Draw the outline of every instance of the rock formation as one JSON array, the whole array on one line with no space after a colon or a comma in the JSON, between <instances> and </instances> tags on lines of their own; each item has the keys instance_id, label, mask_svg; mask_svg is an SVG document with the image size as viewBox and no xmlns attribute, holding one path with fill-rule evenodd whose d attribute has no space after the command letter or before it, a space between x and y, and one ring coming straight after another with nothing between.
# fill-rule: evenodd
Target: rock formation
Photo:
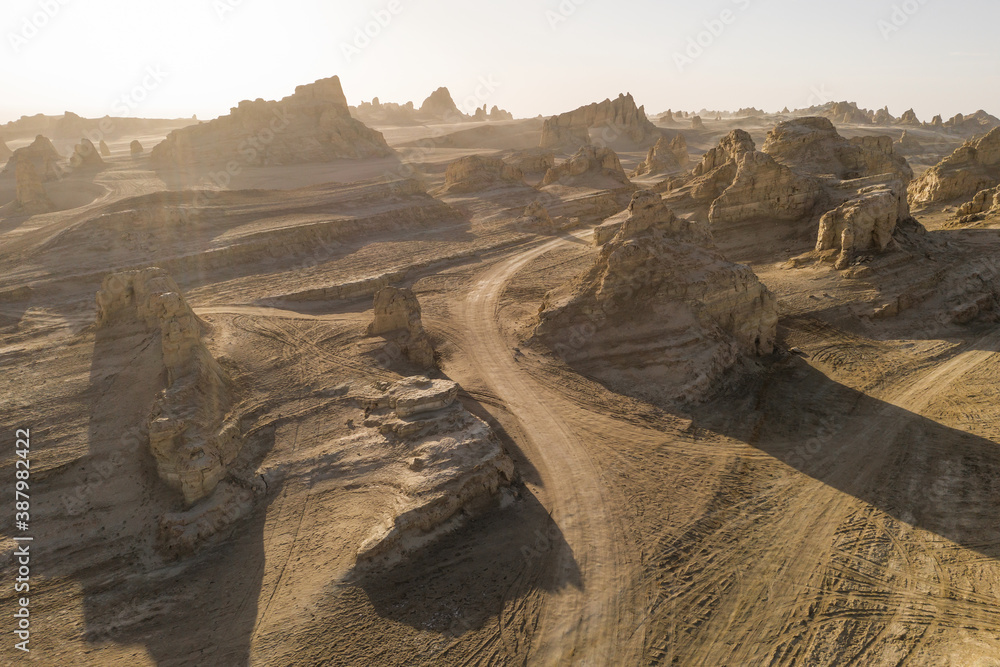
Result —
<instances>
[{"instance_id":1,"label":"rock formation","mask_svg":"<svg viewBox=\"0 0 1000 667\"><path fill-rule=\"evenodd\" d=\"M676 124L672 110L668 110L658 118L659 122L668 125L672 125Z\"/></svg>"},{"instance_id":2,"label":"rock formation","mask_svg":"<svg viewBox=\"0 0 1000 667\"><path fill-rule=\"evenodd\" d=\"M958 216L964 220L971 222L968 218L973 217L978 217L982 214L987 213L1000 213L1000 185L996 188L983 190L977 193L970 202L963 204L958 210Z\"/></svg>"},{"instance_id":3,"label":"rock formation","mask_svg":"<svg viewBox=\"0 0 1000 667\"><path fill-rule=\"evenodd\" d=\"M517 185L526 186L523 175L520 169L507 163L500 158L490 156L472 155L453 162L448 166L445 176L445 182L442 192L452 194L476 192L492 188Z\"/></svg>"},{"instance_id":4,"label":"rock formation","mask_svg":"<svg viewBox=\"0 0 1000 667\"><path fill-rule=\"evenodd\" d=\"M704 130L705 128L702 118L696 114L691 120L691 126L693 130Z\"/></svg>"},{"instance_id":5,"label":"rock formation","mask_svg":"<svg viewBox=\"0 0 1000 667\"><path fill-rule=\"evenodd\" d=\"M16 184L16 194L15 205L20 212L31 214L43 213L53 210L53 206L47 195L41 178L36 170L32 161L27 159L17 161L15 174Z\"/></svg>"},{"instance_id":6,"label":"rock formation","mask_svg":"<svg viewBox=\"0 0 1000 667\"><path fill-rule=\"evenodd\" d=\"M897 120L890 114L887 107L879 110L875 113L873 121L874 124L884 126L892 124Z\"/></svg>"},{"instance_id":7,"label":"rock formation","mask_svg":"<svg viewBox=\"0 0 1000 667\"><path fill-rule=\"evenodd\" d=\"M995 128L983 137L975 141L967 142L952 154L930 169L910 186L910 198L913 203L928 204L949 202L958 198L967 198L982 190L991 188L1000 184L1000 128Z\"/></svg>"},{"instance_id":8,"label":"rock formation","mask_svg":"<svg viewBox=\"0 0 1000 667\"><path fill-rule=\"evenodd\" d=\"M669 139L665 136L661 137L649 151L645 161L640 164L632 175L639 176L676 171L685 167L690 160L684 135L678 133L673 139Z\"/></svg>"},{"instance_id":9,"label":"rock formation","mask_svg":"<svg viewBox=\"0 0 1000 667\"><path fill-rule=\"evenodd\" d=\"M6 164L4 171L6 173L12 172L16 173L17 164L22 160L30 160L37 174L45 181L58 177L60 156L48 138L38 134L32 144L15 150Z\"/></svg>"},{"instance_id":10,"label":"rock formation","mask_svg":"<svg viewBox=\"0 0 1000 667\"><path fill-rule=\"evenodd\" d=\"M603 246L592 269L545 296L534 335L568 363L609 384L613 389L645 398L696 400L718 385L727 371L742 360L772 352L776 334L778 302L748 267L729 263L707 240L698 237L687 223L678 220L654 192L637 192L615 236Z\"/></svg>"},{"instance_id":11,"label":"rock formation","mask_svg":"<svg viewBox=\"0 0 1000 667\"><path fill-rule=\"evenodd\" d=\"M593 146L586 146L579 149L575 155L547 171L541 183L542 187L557 183L570 183L577 182L588 177L602 177L622 185L631 185L615 152L609 148L600 148Z\"/></svg>"},{"instance_id":12,"label":"rock formation","mask_svg":"<svg viewBox=\"0 0 1000 667\"><path fill-rule=\"evenodd\" d=\"M500 109L498 106L494 105L489 112L489 121L511 121L515 119L512 113L508 111Z\"/></svg>"},{"instance_id":13,"label":"rock formation","mask_svg":"<svg viewBox=\"0 0 1000 667\"><path fill-rule=\"evenodd\" d=\"M243 445L238 419L231 413L234 403L233 390L228 376L211 355L202 340L202 323L186 303L173 279L162 269L151 268L110 274L106 277L97 296L97 323L99 328L139 324L159 339L167 384L152 409L149 420L149 445L160 478L168 485L182 494L186 503L191 505L209 496L228 473L228 467L238 455Z\"/></svg>"},{"instance_id":14,"label":"rock formation","mask_svg":"<svg viewBox=\"0 0 1000 667\"><path fill-rule=\"evenodd\" d=\"M911 108L902 114L899 120L899 124L904 125L916 126L917 127L921 126L922 124L917 117L914 110Z\"/></svg>"},{"instance_id":15,"label":"rock formation","mask_svg":"<svg viewBox=\"0 0 1000 667\"><path fill-rule=\"evenodd\" d=\"M384 336L388 341L386 351L405 356L412 364L425 368L435 367L434 349L429 337L422 325L420 307L416 297L410 289L389 287L379 290L374 296L374 319L368 330L368 336ZM397 355L392 353L390 360Z\"/></svg>"},{"instance_id":16,"label":"rock formation","mask_svg":"<svg viewBox=\"0 0 1000 667\"><path fill-rule=\"evenodd\" d=\"M481 512L496 503L503 490L510 486L515 476L513 463L503 450L496 436L487 424L467 411L456 399L458 387L454 382L415 377L401 381L382 390L374 388L360 399L366 410L365 431L360 436L386 442L405 451L405 462L389 471L395 476L388 485L398 496L392 510L361 545L357 555L357 566L363 570L389 566L459 525L465 518Z\"/></svg>"},{"instance_id":17,"label":"rock formation","mask_svg":"<svg viewBox=\"0 0 1000 667\"><path fill-rule=\"evenodd\" d=\"M465 115L460 112L449 91L446 87L441 87L432 93L429 97L425 99L419 109L421 113L441 119L459 120L465 118Z\"/></svg>"},{"instance_id":18,"label":"rock formation","mask_svg":"<svg viewBox=\"0 0 1000 667\"><path fill-rule=\"evenodd\" d=\"M816 180L806 176L800 176L765 153L753 150L741 153L735 157L735 175L729 186L713 201L709 213L709 220L714 225L758 219L769 219L783 221L799 220L810 215L822 192L822 188Z\"/></svg>"},{"instance_id":19,"label":"rock formation","mask_svg":"<svg viewBox=\"0 0 1000 667\"><path fill-rule=\"evenodd\" d=\"M208 122L190 126L172 132L151 151L151 160L157 168L167 168L200 164L215 165L237 160L240 165L275 165L318 162L347 158L357 159L389 156L393 154L382 134L352 118L338 77L333 77L297 87L294 94L279 101L243 101L227 115Z\"/></svg>"},{"instance_id":20,"label":"rock formation","mask_svg":"<svg viewBox=\"0 0 1000 667\"><path fill-rule=\"evenodd\" d=\"M130 153L132 157L140 156L144 151L143 147L138 140L133 140L130 144Z\"/></svg>"},{"instance_id":21,"label":"rock formation","mask_svg":"<svg viewBox=\"0 0 1000 667\"><path fill-rule=\"evenodd\" d=\"M70 166L77 170L83 170L92 171L102 169L105 165L104 161L101 157L98 150L90 139L83 138L80 143L75 146L73 154L70 159Z\"/></svg>"},{"instance_id":22,"label":"rock formation","mask_svg":"<svg viewBox=\"0 0 1000 667\"><path fill-rule=\"evenodd\" d=\"M508 164L520 170L525 174L536 173L544 173L555 166L555 157L553 152L535 148L535 149L513 152L504 156L504 161Z\"/></svg>"},{"instance_id":23,"label":"rock formation","mask_svg":"<svg viewBox=\"0 0 1000 667\"><path fill-rule=\"evenodd\" d=\"M922 153L924 149L920 141L906 130L904 130L899 140L894 144L894 150L902 155L916 155Z\"/></svg>"},{"instance_id":24,"label":"rock formation","mask_svg":"<svg viewBox=\"0 0 1000 667\"><path fill-rule=\"evenodd\" d=\"M525 230L549 233L555 231L556 226L548 211L541 202L536 200L527 206L522 214L517 220L518 227Z\"/></svg>"},{"instance_id":25,"label":"rock formation","mask_svg":"<svg viewBox=\"0 0 1000 667\"><path fill-rule=\"evenodd\" d=\"M823 215L820 222L816 251L840 250L834 268L843 269L848 267L854 252L862 250L883 251L888 245L897 226L899 212L898 195L893 189L883 186L876 186L859 191L858 195Z\"/></svg>"},{"instance_id":26,"label":"rock formation","mask_svg":"<svg viewBox=\"0 0 1000 667\"><path fill-rule=\"evenodd\" d=\"M99 145L100 155L103 157L111 157L111 153L109 148L106 142L101 138Z\"/></svg>"},{"instance_id":27,"label":"rock formation","mask_svg":"<svg viewBox=\"0 0 1000 667\"><path fill-rule=\"evenodd\" d=\"M591 143L591 130L600 130L600 140L602 144L610 144L620 139L626 139L636 144L643 144L653 140L660 135L659 131L647 118L643 107L636 107L634 100L630 94L621 94L615 101L608 99L547 119L543 125L540 146L544 148L562 148L572 150Z\"/></svg>"}]
</instances>

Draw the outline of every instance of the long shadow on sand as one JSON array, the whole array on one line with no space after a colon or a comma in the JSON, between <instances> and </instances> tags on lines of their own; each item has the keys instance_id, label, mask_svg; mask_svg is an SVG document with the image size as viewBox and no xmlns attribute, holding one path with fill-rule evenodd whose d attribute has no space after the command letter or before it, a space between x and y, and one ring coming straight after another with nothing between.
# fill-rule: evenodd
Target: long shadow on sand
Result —
<instances>
[{"instance_id":1,"label":"long shadow on sand","mask_svg":"<svg viewBox=\"0 0 1000 667\"><path fill-rule=\"evenodd\" d=\"M754 396L747 397L741 405L734 405L735 399L722 399L696 409L694 419L698 426L748 443L803 473L917 528L929 531L993 559L1000 558L1000 525L996 518L1000 512L1000 443L941 424L898 406L871 397L836 382L800 359L794 359L764 382Z\"/></svg>"},{"instance_id":2,"label":"long shadow on sand","mask_svg":"<svg viewBox=\"0 0 1000 667\"><path fill-rule=\"evenodd\" d=\"M48 481L63 507L50 526L54 534L39 541L56 553L39 559L41 563L59 563L42 573L45 577L74 579L83 592L84 639L95 646L110 642L124 646L143 646L158 665L246 665L248 661L265 563L263 537L265 513L259 506L250 519L240 524L196 556L176 561L164 557L157 544L160 516L183 509L179 496L158 479L143 428L153 401L165 382L159 335L152 336L140 327L98 328L91 370L90 389L92 399L88 454L77 463L53 475ZM279 490L272 487L267 498L274 498Z\"/></svg>"}]
</instances>

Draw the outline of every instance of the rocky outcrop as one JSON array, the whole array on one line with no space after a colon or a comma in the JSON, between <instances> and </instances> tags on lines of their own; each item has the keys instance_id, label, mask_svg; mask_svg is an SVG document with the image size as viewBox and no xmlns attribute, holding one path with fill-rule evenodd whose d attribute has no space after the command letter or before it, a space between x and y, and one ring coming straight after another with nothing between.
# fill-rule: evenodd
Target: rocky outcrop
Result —
<instances>
[{"instance_id":1,"label":"rocky outcrop","mask_svg":"<svg viewBox=\"0 0 1000 667\"><path fill-rule=\"evenodd\" d=\"M111 157L111 153L109 148L106 142L102 139L99 143L100 156L105 157Z\"/></svg>"},{"instance_id":2,"label":"rocky outcrop","mask_svg":"<svg viewBox=\"0 0 1000 667\"><path fill-rule=\"evenodd\" d=\"M137 140L133 140L130 144L130 153L132 157L136 157L143 154L144 150L142 144Z\"/></svg>"},{"instance_id":3,"label":"rocky outcrop","mask_svg":"<svg viewBox=\"0 0 1000 667\"><path fill-rule=\"evenodd\" d=\"M457 400L458 386L452 381L412 377L382 389L374 388L360 399L366 410L365 431L359 436L381 441L405 452L405 460L388 472L394 477L389 484L398 496L391 510L358 549L356 565L363 570L390 566L459 525L467 517L476 515L494 504L515 478L514 464L503 450L496 436L487 424L470 413Z\"/></svg>"},{"instance_id":4,"label":"rocky outcrop","mask_svg":"<svg viewBox=\"0 0 1000 667\"><path fill-rule=\"evenodd\" d=\"M691 128L694 130L704 130L705 128L702 118L696 114L691 120Z\"/></svg>"},{"instance_id":5,"label":"rocky outcrop","mask_svg":"<svg viewBox=\"0 0 1000 667\"><path fill-rule=\"evenodd\" d=\"M633 196L626 210L606 220L594 228L594 245L603 246L614 238L627 226L629 231L641 231L656 225L672 236L682 236L691 231L690 226L676 217L672 211L667 208L660 195L651 191L637 191Z\"/></svg>"},{"instance_id":6,"label":"rocky outcrop","mask_svg":"<svg viewBox=\"0 0 1000 667\"><path fill-rule=\"evenodd\" d=\"M911 108L902 114L899 120L899 125L907 125L916 127L920 127L922 124L917 117L913 108Z\"/></svg>"},{"instance_id":7,"label":"rocky outcrop","mask_svg":"<svg viewBox=\"0 0 1000 667\"><path fill-rule=\"evenodd\" d=\"M389 359L404 355L413 365L424 368L435 367L434 349L429 336L422 326L421 312L418 300L411 290L389 286L379 290L374 297L374 319L368 328L368 336L384 336L387 340L387 347L398 354L391 355Z\"/></svg>"},{"instance_id":8,"label":"rocky outcrop","mask_svg":"<svg viewBox=\"0 0 1000 667\"><path fill-rule=\"evenodd\" d=\"M975 141L967 142L952 154L930 169L910 186L910 201L916 204L929 204L949 202L959 198L967 198L982 190L994 187L1000 184L1000 128L996 128L983 137Z\"/></svg>"},{"instance_id":9,"label":"rocky outcrop","mask_svg":"<svg viewBox=\"0 0 1000 667\"><path fill-rule=\"evenodd\" d=\"M173 279L162 269L151 268L112 274L106 277L97 296L97 323L99 328L138 324L159 338L166 383L150 414L148 426L150 451L155 461L159 478L182 495L186 503L190 505L209 497L228 473L228 466L235 460L243 445L239 424L232 412L234 401L232 386L227 374L211 355L202 340L202 323L186 303Z\"/></svg>"},{"instance_id":10,"label":"rocky outcrop","mask_svg":"<svg viewBox=\"0 0 1000 667\"><path fill-rule=\"evenodd\" d=\"M522 214L517 220L517 224L519 228L526 230L548 233L555 231L556 226L548 211L542 203L536 200L527 206Z\"/></svg>"},{"instance_id":11,"label":"rocky outcrop","mask_svg":"<svg viewBox=\"0 0 1000 667\"><path fill-rule=\"evenodd\" d=\"M540 146L544 148L575 149L591 143L591 130L600 130L600 142L608 145L620 139L626 139L636 144L645 144L659 136L659 131L647 118L643 107L636 107L634 100L630 94L622 94L616 99L596 103L547 119L543 125Z\"/></svg>"},{"instance_id":12,"label":"rocky outcrop","mask_svg":"<svg viewBox=\"0 0 1000 667\"><path fill-rule=\"evenodd\" d=\"M501 109L498 106L494 105L490 110L488 117L489 121L511 121L515 119L511 112Z\"/></svg>"},{"instance_id":13,"label":"rocky outcrop","mask_svg":"<svg viewBox=\"0 0 1000 667\"><path fill-rule=\"evenodd\" d=\"M627 176L616 153L609 148L600 148L593 146L586 146L579 149L575 155L547 171L540 185L543 187L557 183L569 183L578 182L589 177L599 177L623 185L632 185Z\"/></svg>"},{"instance_id":14,"label":"rocky outcrop","mask_svg":"<svg viewBox=\"0 0 1000 667\"><path fill-rule=\"evenodd\" d=\"M16 173L17 164L23 160L30 160L35 171L44 182L58 177L60 156L49 139L38 134L32 144L15 150L5 166L4 173Z\"/></svg>"},{"instance_id":15,"label":"rocky outcrop","mask_svg":"<svg viewBox=\"0 0 1000 667\"><path fill-rule=\"evenodd\" d=\"M976 217L986 213L1000 213L1000 187L983 190L975 195L972 200L962 205L958 210L957 215L963 219L971 217Z\"/></svg>"},{"instance_id":16,"label":"rocky outcrop","mask_svg":"<svg viewBox=\"0 0 1000 667\"><path fill-rule=\"evenodd\" d=\"M422 104L419 109L421 113L441 119L449 119L456 120L465 118L464 114L460 112L449 91L446 87L441 87L433 92Z\"/></svg>"},{"instance_id":17,"label":"rocky outcrop","mask_svg":"<svg viewBox=\"0 0 1000 667\"><path fill-rule=\"evenodd\" d=\"M236 160L241 165L279 165L330 161L336 159L359 159L389 156L393 154L382 134L352 118L338 77L333 77L297 87L294 94L279 101L243 101L227 115L208 122L190 126L172 132L151 151L151 160L157 168L223 164Z\"/></svg>"},{"instance_id":18,"label":"rocky outcrop","mask_svg":"<svg viewBox=\"0 0 1000 667\"><path fill-rule=\"evenodd\" d=\"M16 184L16 190L15 207L21 212L28 214L44 213L53 210L53 206L47 194L43 183L31 160L25 159L17 162L15 174Z\"/></svg>"},{"instance_id":19,"label":"rocky outcrop","mask_svg":"<svg viewBox=\"0 0 1000 667\"><path fill-rule=\"evenodd\" d=\"M525 174L536 173L544 173L555 166L555 157L553 152L540 149L531 149L533 150L518 151L505 155L503 159L508 164L520 170Z\"/></svg>"},{"instance_id":20,"label":"rocky outcrop","mask_svg":"<svg viewBox=\"0 0 1000 667\"><path fill-rule=\"evenodd\" d=\"M545 296L534 335L566 362L621 392L655 400L697 400L723 383L728 371L743 361L773 352L777 322L777 301L748 267L729 263L709 242L699 237L664 207L655 193L639 192L634 196L632 210L616 235L602 248L593 268L571 282Z\"/></svg>"},{"instance_id":21,"label":"rocky outcrop","mask_svg":"<svg viewBox=\"0 0 1000 667\"><path fill-rule=\"evenodd\" d=\"M875 186L860 191L851 199L823 215L820 221L816 251L840 250L834 267L841 271L849 266L855 252L865 250L884 251L892 239L898 220L898 190L882 186Z\"/></svg>"},{"instance_id":22,"label":"rocky outcrop","mask_svg":"<svg viewBox=\"0 0 1000 667\"><path fill-rule=\"evenodd\" d=\"M736 173L731 183L712 204L709 211L709 220L714 225L758 219L769 219L783 221L799 220L810 215L822 193L822 187L816 180L797 174L787 167L778 163L766 153L754 151L740 154L736 159Z\"/></svg>"},{"instance_id":23,"label":"rocky outcrop","mask_svg":"<svg viewBox=\"0 0 1000 667\"><path fill-rule=\"evenodd\" d=\"M658 118L658 121L664 124L668 125L672 125L676 124L672 110L668 110Z\"/></svg>"},{"instance_id":24,"label":"rocky outcrop","mask_svg":"<svg viewBox=\"0 0 1000 667\"><path fill-rule=\"evenodd\" d=\"M894 150L902 155L918 155L924 152L924 148L918 139L904 129L899 140L894 145Z\"/></svg>"},{"instance_id":25,"label":"rocky outcrop","mask_svg":"<svg viewBox=\"0 0 1000 667\"><path fill-rule=\"evenodd\" d=\"M70 159L70 166L76 170L87 171L95 171L104 168L105 164L93 142L87 138L83 138L80 143L75 146L73 154Z\"/></svg>"},{"instance_id":26,"label":"rocky outcrop","mask_svg":"<svg viewBox=\"0 0 1000 667\"><path fill-rule=\"evenodd\" d=\"M663 173L676 171L684 168L690 160L684 135L678 133L673 139L669 139L665 136L661 137L649 151L645 161L640 164L632 175L639 176Z\"/></svg>"},{"instance_id":27,"label":"rocky outcrop","mask_svg":"<svg viewBox=\"0 0 1000 667\"><path fill-rule=\"evenodd\" d=\"M490 156L472 155L453 162L447 168L442 193L453 194L477 192L497 187L526 186L523 175L520 169L509 164L500 158Z\"/></svg>"}]
</instances>

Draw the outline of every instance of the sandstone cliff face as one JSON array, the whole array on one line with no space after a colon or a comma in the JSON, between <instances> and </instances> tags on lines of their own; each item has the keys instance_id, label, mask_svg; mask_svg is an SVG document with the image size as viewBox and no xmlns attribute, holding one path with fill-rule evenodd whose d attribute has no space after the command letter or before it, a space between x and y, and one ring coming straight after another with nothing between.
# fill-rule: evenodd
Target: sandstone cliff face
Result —
<instances>
[{"instance_id":1,"label":"sandstone cliff face","mask_svg":"<svg viewBox=\"0 0 1000 667\"><path fill-rule=\"evenodd\" d=\"M696 400L710 391L739 361L772 352L776 335L777 301L748 267L729 263L708 240L699 237L687 224L676 219L654 192L638 192L616 235L603 247L593 268L576 279L546 296L534 334L569 364L601 379L617 390L643 397L670 400Z\"/></svg>"},{"instance_id":2,"label":"sandstone cliff face","mask_svg":"<svg viewBox=\"0 0 1000 667\"><path fill-rule=\"evenodd\" d=\"M519 168L511 165L497 157L487 156L471 155L451 163L446 170L445 181L442 193L470 193L497 187L525 185L523 174Z\"/></svg>"},{"instance_id":3,"label":"sandstone cliff face","mask_svg":"<svg viewBox=\"0 0 1000 667\"><path fill-rule=\"evenodd\" d=\"M38 174L31 160L24 159L17 162L15 174L16 184L16 208L23 213L34 214L48 212L53 210L53 205L46 192L41 178Z\"/></svg>"},{"instance_id":4,"label":"sandstone cliff face","mask_svg":"<svg viewBox=\"0 0 1000 667\"><path fill-rule=\"evenodd\" d=\"M154 166L165 168L201 164L225 164L233 160L242 165L276 165L319 162L346 158L357 159L389 156L393 154L382 135L352 118L338 76L295 88L294 94L279 101L243 101L227 115L214 120L174 131L150 152Z\"/></svg>"},{"instance_id":5,"label":"sandstone cliff face","mask_svg":"<svg viewBox=\"0 0 1000 667\"><path fill-rule=\"evenodd\" d=\"M811 214L822 192L821 185L816 180L798 175L786 166L777 163L766 153L746 151L736 157L736 172L731 184L712 204L709 213L709 219L714 225L763 218L779 220L798 220Z\"/></svg>"},{"instance_id":6,"label":"sandstone cliff face","mask_svg":"<svg viewBox=\"0 0 1000 667\"><path fill-rule=\"evenodd\" d=\"M609 148L600 148L593 146L586 146L579 149L574 156L548 170L540 183L541 187L563 182L578 182L588 177L600 177L624 185L631 185L627 176L616 153Z\"/></svg>"},{"instance_id":7,"label":"sandstone cliff face","mask_svg":"<svg viewBox=\"0 0 1000 667\"><path fill-rule=\"evenodd\" d=\"M392 487L397 490L398 498L393 511L375 528L357 552L357 566L363 570L391 565L460 524L465 516L475 515L493 504L514 479L514 465L487 424L471 414L456 400L458 388L455 382L414 377L399 382L381 391L375 390L361 398L369 415L363 426L371 431L371 437L387 440L406 451L405 465L397 468Z\"/></svg>"},{"instance_id":8,"label":"sandstone cliff face","mask_svg":"<svg viewBox=\"0 0 1000 667\"><path fill-rule=\"evenodd\" d=\"M416 297L411 290L403 288L385 287L376 293L374 299L374 319L368 330L368 336L383 336L412 363L420 367L429 368L436 366L433 347L429 337L422 325L420 306Z\"/></svg>"},{"instance_id":9,"label":"sandstone cliff face","mask_svg":"<svg viewBox=\"0 0 1000 667\"><path fill-rule=\"evenodd\" d=\"M910 186L910 201L917 204L945 203L961 197L970 197L981 190L993 187L1000 183L1000 128L996 128L980 139L967 143L959 148L951 155L929 170L919 179Z\"/></svg>"},{"instance_id":10,"label":"sandstone cliff face","mask_svg":"<svg viewBox=\"0 0 1000 667\"><path fill-rule=\"evenodd\" d=\"M112 274L106 277L97 296L97 327L111 327L119 323L141 323L151 334L159 336L167 384L153 408L149 420L149 445L161 480L182 494L186 504L193 504L211 495L240 451L243 443L238 422L231 413L234 401L230 380L202 342L201 323L180 294L176 283L161 269L151 268Z\"/></svg>"},{"instance_id":11,"label":"sandstone cliff face","mask_svg":"<svg viewBox=\"0 0 1000 667\"><path fill-rule=\"evenodd\" d=\"M547 119L543 125L540 146L544 148L556 148L575 149L591 143L590 129L602 129L601 143L612 143L622 137L638 144L649 142L659 135L659 131L647 118L643 107L636 107L634 100L630 94L622 94L616 99L593 104Z\"/></svg>"},{"instance_id":12,"label":"sandstone cliff face","mask_svg":"<svg viewBox=\"0 0 1000 667\"><path fill-rule=\"evenodd\" d=\"M665 136L661 137L649 151L645 161L640 163L632 176L640 176L677 171L684 168L690 161L686 141L683 135L678 133L673 139L669 139Z\"/></svg>"},{"instance_id":13,"label":"sandstone cliff face","mask_svg":"<svg viewBox=\"0 0 1000 667\"><path fill-rule=\"evenodd\" d=\"M853 252L861 250L884 251L889 244L897 224L898 210L898 190L880 186L860 191L858 195L823 215L821 219L816 250L819 252L836 249L841 251L835 266L839 269L848 268Z\"/></svg>"}]
</instances>

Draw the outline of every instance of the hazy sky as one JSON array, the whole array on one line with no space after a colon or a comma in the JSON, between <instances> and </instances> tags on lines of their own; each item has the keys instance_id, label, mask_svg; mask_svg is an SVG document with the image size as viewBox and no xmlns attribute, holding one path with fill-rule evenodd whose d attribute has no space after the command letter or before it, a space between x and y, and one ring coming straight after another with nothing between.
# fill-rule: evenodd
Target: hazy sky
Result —
<instances>
[{"instance_id":1,"label":"hazy sky","mask_svg":"<svg viewBox=\"0 0 1000 667\"><path fill-rule=\"evenodd\" d=\"M351 104L379 96L382 101L420 102L436 87L447 86L460 106L496 104L519 117L558 113L629 90L647 110L756 107L771 111L836 100L852 100L872 109L887 105L895 116L912 106L922 120L983 108L1000 116L1000 4L994 0L711 0L707 1L647 0L281 0L3 0L0 122L35 113L57 114L69 109L87 117L114 115L211 118L224 113L242 99L284 97L298 85L338 73Z\"/></svg>"}]
</instances>

